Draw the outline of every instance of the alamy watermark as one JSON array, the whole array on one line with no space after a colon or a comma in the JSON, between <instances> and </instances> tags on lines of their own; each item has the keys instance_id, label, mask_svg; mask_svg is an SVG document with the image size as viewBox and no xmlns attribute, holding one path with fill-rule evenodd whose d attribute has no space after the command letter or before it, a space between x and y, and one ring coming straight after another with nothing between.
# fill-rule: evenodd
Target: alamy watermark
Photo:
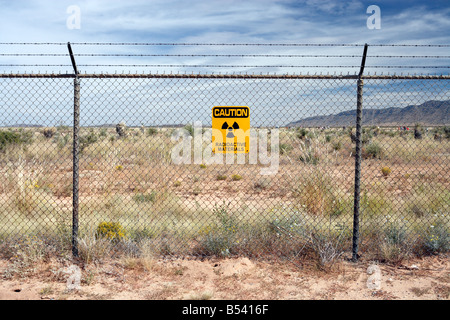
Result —
<instances>
[{"instance_id":1,"label":"alamy watermark","mask_svg":"<svg viewBox=\"0 0 450 320\"><path fill-rule=\"evenodd\" d=\"M71 5L66 9L66 13L70 15L67 19L66 21L66 25L69 30L77 29L81 29L81 10L79 6L75 5Z\"/></svg>"},{"instance_id":2,"label":"alamy watermark","mask_svg":"<svg viewBox=\"0 0 450 320\"><path fill-rule=\"evenodd\" d=\"M366 13L372 15L367 18L367 23L366 21L367 28L371 30L376 29L381 29L381 11L379 6L375 5L370 5L367 9Z\"/></svg>"},{"instance_id":3,"label":"alamy watermark","mask_svg":"<svg viewBox=\"0 0 450 320\"><path fill-rule=\"evenodd\" d=\"M366 273L370 275L367 280L366 284L368 289L375 290L380 290L381 288L381 271L378 265L374 264L369 265L369 266Z\"/></svg>"},{"instance_id":4,"label":"alamy watermark","mask_svg":"<svg viewBox=\"0 0 450 320\"><path fill-rule=\"evenodd\" d=\"M79 267L75 265L71 265L64 270L64 274L65 273L69 275L67 279L66 286L68 291L77 290L81 289L80 288L81 280L81 271Z\"/></svg>"}]
</instances>

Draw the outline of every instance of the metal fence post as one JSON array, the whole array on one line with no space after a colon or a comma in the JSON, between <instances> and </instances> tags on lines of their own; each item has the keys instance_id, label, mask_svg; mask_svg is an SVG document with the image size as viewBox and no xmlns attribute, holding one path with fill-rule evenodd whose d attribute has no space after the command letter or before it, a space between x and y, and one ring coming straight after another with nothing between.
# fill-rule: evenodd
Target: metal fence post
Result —
<instances>
[{"instance_id":1,"label":"metal fence post","mask_svg":"<svg viewBox=\"0 0 450 320\"><path fill-rule=\"evenodd\" d=\"M78 77L79 72L78 72L76 64L70 43L68 41L68 49L75 75L74 84L74 98L73 121L73 185L72 222L72 253L74 257L78 257L78 240L79 218L79 149L80 103L80 80Z\"/></svg>"},{"instance_id":2,"label":"metal fence post","mask_svg":"<svg viewBox=\"0 0 450 320\"><path fill-rule=\"evenodd\" d=\"M362 132L362 112L363 90L363 81L362 77L364 69L367 52L367 46L369 45L365 44L364 49L360 71L358 76L357 87L357 99L356 122L356 141L355 164L355 178L354 201L353 233L352 260L356 262L358 258L359 242L360 233L359 230L360 202L360 193L361 171L361 154L362 138L361 140Z\"/></svg>"},{"instance_id":3,"label":"metal fence post","mask_svg":"<svg viewBox=\"0 0 450 320\"><path fill-rule=\"evenodd\" d=\"M74 109L73 118L74 122L73 133L73 206L72 239L72 253L74 257L78 257L78 242L79 212L79 137L80 105L80 81L77 76L74 80Z\"/></svg>"}]
</instances>

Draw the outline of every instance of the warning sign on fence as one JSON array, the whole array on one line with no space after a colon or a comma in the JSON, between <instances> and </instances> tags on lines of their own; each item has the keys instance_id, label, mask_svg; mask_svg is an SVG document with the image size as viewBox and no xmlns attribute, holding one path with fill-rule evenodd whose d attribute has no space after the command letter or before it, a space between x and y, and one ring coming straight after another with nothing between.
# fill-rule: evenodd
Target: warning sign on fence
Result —
<instances>
[{"instance_id":1,"label":"warning sign on fence","mask_svg":"<svg viewBox=\"0 0 450 320\"><path fill-rule=\"evenodd\" d=\"M215 106L212 110L212 133L213 153L249 153L250 128L250 109L246 106Z\"/></svg>"}]
</instances>

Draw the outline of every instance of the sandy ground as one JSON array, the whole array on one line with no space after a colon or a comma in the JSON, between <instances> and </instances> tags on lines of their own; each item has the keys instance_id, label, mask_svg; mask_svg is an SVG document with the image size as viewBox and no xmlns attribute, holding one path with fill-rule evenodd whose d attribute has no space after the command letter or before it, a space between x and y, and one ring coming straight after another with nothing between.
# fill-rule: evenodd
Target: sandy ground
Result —
<instances>
[{"instance_id":1,"label":"sandy ground","mask_svg":"<svg viewBox=\"0 0 450 320\"><path fill-rule=\"evenodd\" d=\"M9 260L0 260L0 300L7 300L449 300L450 292L450 264L447 256L434 256L404 262L400 265L394 266L361 261L356 263L343 260L336 262L330 270L322 271L313 265L304 264L300 266L289 262L279 262L255 261L247 258L213 259L200 260L196 259L132 259L109 261L74 268L70 261L50 261L35 267L32 273L25 275L16 274L12 276L7 271L11 268ZM75 270L80 270L80 283L76 283Z\"/></svg>"}]
</instances>

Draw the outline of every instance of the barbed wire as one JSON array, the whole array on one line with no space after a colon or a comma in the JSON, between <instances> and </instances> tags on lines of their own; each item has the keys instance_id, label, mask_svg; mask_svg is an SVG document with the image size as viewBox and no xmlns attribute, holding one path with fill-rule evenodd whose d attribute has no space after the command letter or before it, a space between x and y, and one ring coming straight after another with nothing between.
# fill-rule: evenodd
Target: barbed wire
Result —
<instances>
[{"instance_id":1,"label":"barbed wire","mask_svg":"<svg viewBox=\"0 0 450 320\"><path fill-rule=\"evenodd\" d=\"M296 68L323 69L357 69L361 68L359 61L361 54L348 53L342 54L337 53L329 54L304 53L298 54L289 52L285 53L259 53L255 52L237 53L229 52L217 53L177 53L162 53L156 52L152 53L84 52L80 49L81 53L74 53L72 57L107 58L115 58L119 57L137 58L133 61L119 61L115 63L107 60L102 63L95 63L94 59L80 60L81 64L76 63L77 67L88 68L163 68L170 69L176 68L187 69L199 68L208 69L265 68L292 69ZM336 44L300 43L171 43L157 42L153 43L123 42L75 42L71 43L61 42L0 42L0 45L11 46L15 45L24 46L49 46L53 45L102 46L189 46L197 47L202 46L233 47L331 47L362 47L362 44L348 44L340 43ZM365 69L416 69L435 69L446 70L450 68L449 63L440 63L450 59L450 55L433 53L429 55L425 54L413 54L396 54L397 52L390 54L380 54L376 51L374 55L367 54L368 59L402 59L405 65L395 62L392 66L386 61L380 63L366 64ZM61 57L67 59L70 53L29 52L8 52L2 51L0 57L18 58L6 60L0 67L4 68L25 67L71 68L74 64L60 63L54 63L36 59L35 63L26 63L19 58L34 58ZM155 63L159 60L148 61L136 60L140 58L260 58L257 63L249 64L244 62L240 64L227 63L223 60L209 61L205 59L204 64L198 62L190 64L188 60L179 63L175 59L162 61L167 63ZM323 66L318 63L301 63L290 63L286 60L280 59L328 59L333 62L339 61L336 59L358 59L356 64L350 61L347 65L340 63L327 63ZM373 44L368 47L400 47L445 48L450 47L446 44ZM424 63L425 60L435 60L435 63ZM140 61L153 63L132 63ZM273 58L276 60L262 60Z\"/></svg>"},{"instance_id":2,"label":"barbed wire","mask_svg":"<svg viewBox=\"0 0 450 320\"><path fill-rule=\"evenodd\" d=\"M206 65L198 65L176 64L76 64L80 67L156 67L179 68L250 68L360 68L360 66L336 65ZM0 64L0 67L71 67L71 64ZM450 66L406 66L402 65L394 66L380 66L376 65L372 66L368 65L364 68L392 68L407 69L422 68L426 69L431 68L441 68L448 69Z\"/></svg>"},{"instance_id":3,"label":"barbed wire","mask_svg":"<svg viewBox=\"0 0 450 320\"><path fill-rule=\"evenodd\" d=\"M314 55L310 54L114 54L82 53L73 55L83 57L275 57L298 58L360 58L360 55L322 55L318 54ZM369 55L366 57L375 58L409 58L414 59L418 58L422 59L450 59L450 56L428 55ZM41 56L60 57L67 57L69 54L31 53L2 53L0 56L16 56L37 57Z\"/></svg>"},{"instance_id":4,"label":"barbed wire","mask_svg":"<svg viewBox=\"0 0 450 320\"><path fill-rule=\"evenodd\" d=\"M306 47L361 47L365 44L338 44L298 43L162 43L164 42L156 43L123 42L71 42L72 45L114 46L282 46L280 47L289 46L297 47L299 46ZM371 47L450 47L450 44L370 44ZM0 42L0 45L67 45L67 42Z\"/></svg>"}]
</instances>

